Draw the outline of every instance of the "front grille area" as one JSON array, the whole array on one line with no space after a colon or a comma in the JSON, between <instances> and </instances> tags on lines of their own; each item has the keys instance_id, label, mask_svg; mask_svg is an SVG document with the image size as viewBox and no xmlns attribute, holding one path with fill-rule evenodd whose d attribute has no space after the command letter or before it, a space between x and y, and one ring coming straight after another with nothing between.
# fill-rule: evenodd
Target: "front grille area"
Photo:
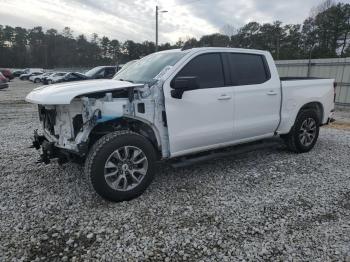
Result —
<instances>
[{"instance_id":1,"label":"front grille area","mask_svg":"<svg viewBox=\"0 0 350 262\"><path fill-rule=\"evenodd\" d=\"M54 127L56 123L56 110L54 109L47 109L43 106L39 105L39 117L43 124L43 128L48 131L49 131L51 135L55 135L54 131Z\"/></svg>"}]
</instances>

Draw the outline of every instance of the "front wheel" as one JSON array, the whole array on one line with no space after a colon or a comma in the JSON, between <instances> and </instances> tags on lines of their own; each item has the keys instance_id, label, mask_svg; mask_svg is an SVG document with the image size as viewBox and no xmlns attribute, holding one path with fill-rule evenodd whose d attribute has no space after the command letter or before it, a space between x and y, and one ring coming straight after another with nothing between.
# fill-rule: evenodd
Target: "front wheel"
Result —
<instances>
[{"instance_id":1,"label":"front wheel","mask_svg":"<svg viewBox=\"0 0 350 262\"><path fill-rule=\"evenodd\" d=\"M308 152L313 148L317 141L319 134L320 121L317 113L313 110L304 110L299 113L297 117L296 121L293 127L290 132L286 135L282 136L288 148L292 151L299 153L303 153Z\"/></svg>"},{"instance_id":2,"label":"front wheel","mask_svg":"<svg viewBox=\"0 0 350 262\"><path fill-rule=\"evenodd\" d=\"M135 198L142 194L153 180L156 158L156 153L152 144L144 137L130 131L119 131L107 135L98 140L91 149L86 160L85 167L85 171L95 191L102 197L115 202L127 201Z\"/></svg>"}]
</instances>

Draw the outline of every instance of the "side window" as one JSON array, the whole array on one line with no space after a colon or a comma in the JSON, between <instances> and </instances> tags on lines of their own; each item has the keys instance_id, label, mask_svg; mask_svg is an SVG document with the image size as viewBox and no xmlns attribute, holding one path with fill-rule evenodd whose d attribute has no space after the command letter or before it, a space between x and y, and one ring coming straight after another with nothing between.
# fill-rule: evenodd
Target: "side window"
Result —
<instances>
[{"instance_id":1,"label":"side window","mask_svg":"<svg viewBox=\"0 0 350 262\"><path fill-rule=\"evenodd\" d=\"M201 89L209 88L221 87L225 86L224 76L222 63L221 59L221 55L218 53L212 53L200 55L191 60L177 75L177 77L190 76L197 76L199 85Z\"/></svg>"},{"instance_id":2,"label":"side window","mask_svg":"<svg viewBox=\"0 0 350 262\"><path fill-rule=\"evenodd\" d=\"M113 67L111 68L106 68L105 71L105 77L110 78L111 78L115 75L116 71L117 70Z\"/></svg>"},{"instance_id":3,"label":"side window","mask_svg":"<svg viewBox=\"0 0 350 262\"><path fill-rule=\"evenodd\" d=\"M79 78L75 75L73 74L70 74L69 77L69 79L74 80Z\"/></svg>"},{"instance_id":4,"label":"side window","mask_svg":"<svg viewBox=\"0 0 350 262\"><path fill-rule=\"evenodd\" d=\"M100 70L96 75L96 78L103 78L105 75L105 69Z\"/></svg>"},{"instance_id":5,"label":"side window","mask_svg":"<svg viewBox=\"0 0 350 262\"><path fill-rule=\"evenodd\" d=\"M265 65L264 59L261 55L232 53L229 55L229 59L231 70L231 74L234 85L248 85L261 84L265 82L269 79L269 75L268 70Z\"/></svg>"}]
</instances>

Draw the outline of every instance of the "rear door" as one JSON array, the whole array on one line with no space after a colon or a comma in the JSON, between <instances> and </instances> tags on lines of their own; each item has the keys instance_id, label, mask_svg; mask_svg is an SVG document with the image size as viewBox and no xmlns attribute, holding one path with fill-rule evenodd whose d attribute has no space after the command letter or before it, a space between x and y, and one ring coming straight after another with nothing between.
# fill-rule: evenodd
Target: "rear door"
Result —
<instances>
[{"instance_id":1,"label":"rear door","mask_svg":"<svg viewBox=\"0 0 350 262\"><path fill-rule=\"evenodd\" d=\"M204 53L192 58L176 75L173 79L178 76L196 76L199 83L200 89L188 91L184 92L182 99L176 99L171 96L171 82L165 83L164 92L169 135L171 156L175 156L207 149L223 143L231 141L233 137L233 93L232 86L228 86L224 72L222 55L219 53Z\"/></svg>"},{"instance_id":2,"label":"rear door","mask_svg":"<svg viewBox=\"0 0 350 262\"><path fill-rule=\"evenodd\" d=\"M234 127L234 140L241 140L273 134L279 123L280 116L279 114L280 110L281 92L279 79L271 75L265 55L242 53L227 53L228 57L232 81L234 88Z\"/></svg>"}]
</instances>

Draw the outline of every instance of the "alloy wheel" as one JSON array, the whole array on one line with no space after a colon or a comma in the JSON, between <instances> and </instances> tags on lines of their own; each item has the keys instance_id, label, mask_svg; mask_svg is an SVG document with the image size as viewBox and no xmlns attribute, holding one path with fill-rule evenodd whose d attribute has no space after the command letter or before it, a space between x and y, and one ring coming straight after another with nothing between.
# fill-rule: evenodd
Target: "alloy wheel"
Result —
<instances>
[{"instance_id":1,"label":"alloy wheel","mask_svg":"<svg viewBox=\"0 0 350 262\"><path fill-rule=\"evenodd\" d=\"M133 146L123 146L114 151L107 159L105 163L104 170L104 175L106 182L111 189L118 191L128 191L133 189L141 183L147 172L148 168L148 160L144 152L140 148Z\"/></svg>"},{"instance_id":2,"label":"alloy wheel","mask_svg":"<svg viewBox=\"0 0 350 262\"><path fill-rule=\"evenodd\" d=\"M317 129L316 121L312 118L306 118L302 123L301 127L299 131L299 138L300 142L303 146L307 147L311 145L315 139L316 135L316 127Z\"/></svg>"}]
</instances>

